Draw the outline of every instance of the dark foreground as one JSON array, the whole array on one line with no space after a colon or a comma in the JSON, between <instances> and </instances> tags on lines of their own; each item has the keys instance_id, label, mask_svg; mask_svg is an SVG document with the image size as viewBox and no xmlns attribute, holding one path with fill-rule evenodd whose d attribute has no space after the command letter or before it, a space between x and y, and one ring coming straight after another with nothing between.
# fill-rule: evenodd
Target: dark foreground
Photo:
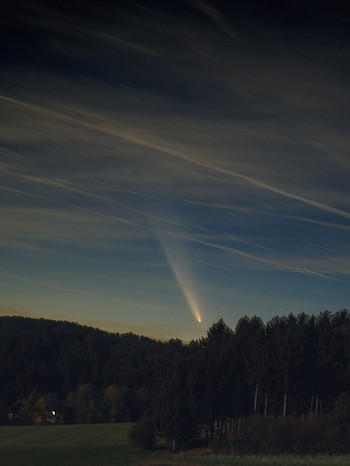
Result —
<instances>
[{"instance_id":1,"label":"dark foreground","mask_svg":"<svg viewBox=\"0 0 350 466\"><path fill-rule=\"evenodd\" d=\"M186 465L198 466L203 465L262 466L344 466L350 464L350 456L330 456L326 455L306 456L269 456L257 455L237 456L233 455L227 456L214 455L208 450L195 450L184 453L171 454L167 451L161 451L145 452L130 445L128 438L128 432L130 424L118 424L84 425L41 426L0 427L0 466L62 466L114 466L118 465L157 466Z\"/></svg>"}]
</instances>

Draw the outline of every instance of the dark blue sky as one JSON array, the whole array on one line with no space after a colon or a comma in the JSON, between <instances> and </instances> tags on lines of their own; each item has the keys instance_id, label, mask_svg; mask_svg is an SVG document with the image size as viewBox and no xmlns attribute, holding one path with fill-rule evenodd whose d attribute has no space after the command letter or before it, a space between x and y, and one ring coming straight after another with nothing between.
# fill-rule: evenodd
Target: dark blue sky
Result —
<instances>
[{"instance_id":1,"label":"dark blue sky","mask_svg":"<svg viewBox=\"0 0 350 466\"><path fill-rule=\"evenodd\" d=\"M71 320L119 332L130 331L158 338L176 337L187 340L205 335L208 326L221 317L232 327L242 315L259 315L265 322L276 315L348 308L350 299L350 135L350 51L348 2L214 2L195 0L165 6L165 2L85 2L13 1L1 9L0 148L0 239L1 313Z\"/></svg>"}]
</instances>

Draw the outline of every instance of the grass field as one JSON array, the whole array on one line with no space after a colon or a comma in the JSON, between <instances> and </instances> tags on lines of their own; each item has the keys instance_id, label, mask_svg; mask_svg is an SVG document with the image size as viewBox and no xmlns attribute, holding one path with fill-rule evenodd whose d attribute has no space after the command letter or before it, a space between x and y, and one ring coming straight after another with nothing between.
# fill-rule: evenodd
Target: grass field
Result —
<instances>
[{"instance_id":1,"label":"grass field","mask_svg":"<svg viewBox=\"0 0 350 466\"><path fill-rule=\"evenodd\" d=\"M129 444L128 437L129 424L104 424L100 425L73 425L51 426L18 426L8 427L0 426L0 466L54 466L58 465L73 466L102 466L129 465L136 464L140 459L142 465L143 453Z\"/></svg>"},{"instance_id":2,"label":"grass field","mask_svg":"<svg viewBox=\"0 0 350 466\"><path fill-rule=\"evenodd\" d=\"M350 464L350 456L306 456L302 457L290 456L271 457L267 456L215 456L203 451L199 453L191 452L171 454L166 451L143 452L131 446L128 440L128 431L131 424L105 424L101 425L79 425L12 427L0 426L0 466L107 466L168 466L185 465L200 466L204 465L229 466L344 466Z\"/></svg>"}]
</instances>

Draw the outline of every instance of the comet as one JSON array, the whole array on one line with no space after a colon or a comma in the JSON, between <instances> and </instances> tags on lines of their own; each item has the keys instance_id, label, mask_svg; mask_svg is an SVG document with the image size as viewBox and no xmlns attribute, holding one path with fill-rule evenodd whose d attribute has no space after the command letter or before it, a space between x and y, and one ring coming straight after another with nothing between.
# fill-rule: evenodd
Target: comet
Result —
<instances>
[{"instance_id":1,"label":"comet","mask_svg":"<svg viewBox=\"0 0 350 466\"><path fill-rule=\"evenodd\" d=\"M165 240L165 235L158 230L156 230L157 236L161 245L169 266L172 271L178 285L186 301L189 308L197 322L201 324L202 320L200 309L193 284L193 282L190 265L184 247L180 241L175 241L173 236L171 243Z\"/></svg>"}]
</instances>

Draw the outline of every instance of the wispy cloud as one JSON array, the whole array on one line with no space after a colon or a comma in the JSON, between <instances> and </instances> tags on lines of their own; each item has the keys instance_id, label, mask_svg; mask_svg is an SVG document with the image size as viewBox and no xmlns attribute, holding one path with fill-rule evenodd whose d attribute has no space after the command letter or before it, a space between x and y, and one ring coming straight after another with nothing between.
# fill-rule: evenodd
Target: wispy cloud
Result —
<instances>
[{"instance_id":1,"label":"wispy cloud","mask_svg":"<svg viewBox=\"0 0 350 466\"><path fill-rule=\"evenodd\" d=\"M333 50L323 29L317 41L303 31L295 37L292 22L285 22L286 31L268 17L234 5L219 5L203 0L191 0L185 4L188 15L131 1L101 6L90 1L82 15L38 2L26 3L19 0L9 6L9 24L20 24L24 31L34 31L24 45L12 34L13 58L2 61L3 83L0 95L2 122L0 129L1 164L0 248L4 258L2 273L6 273L6 259L11 276L21 278L11 257L31 257L34 280L41 280L39 271L44 256L50 264L81 264L101 272L104 266L117 281L145 283L155 283L163 290L174 292L176 284L164 273L166 266L154 233L154 225L189 244L191 265L220 275L244 273L253 279L257 272L275 271L312 277L327 284L348 282L350 253L346 234L350 228L348 107L349 103L346 42ZM306 6L309 30L317 30L319 24ZM56 283L64 294L68 289L64 279ZM299 15L298 5L290 5L291 11Z\"/></svg>"},{"instance_id":2,"label":"wispy cloud","mask_svg":"<svg viewBox=\"0 0 350 466\"><path fill-rule=\"evenodd\" d=\"M5 273L0 273L0 276L9 280L16 282L24 282L37 286L35 287L53 289L65 292L70 294L71 293L81 295L92 295L95 293L88 291L75 288L69 287L64 286L54 280L42 280L30 278L26 276L16 275Z\"/></svg>"}]
</instances>

